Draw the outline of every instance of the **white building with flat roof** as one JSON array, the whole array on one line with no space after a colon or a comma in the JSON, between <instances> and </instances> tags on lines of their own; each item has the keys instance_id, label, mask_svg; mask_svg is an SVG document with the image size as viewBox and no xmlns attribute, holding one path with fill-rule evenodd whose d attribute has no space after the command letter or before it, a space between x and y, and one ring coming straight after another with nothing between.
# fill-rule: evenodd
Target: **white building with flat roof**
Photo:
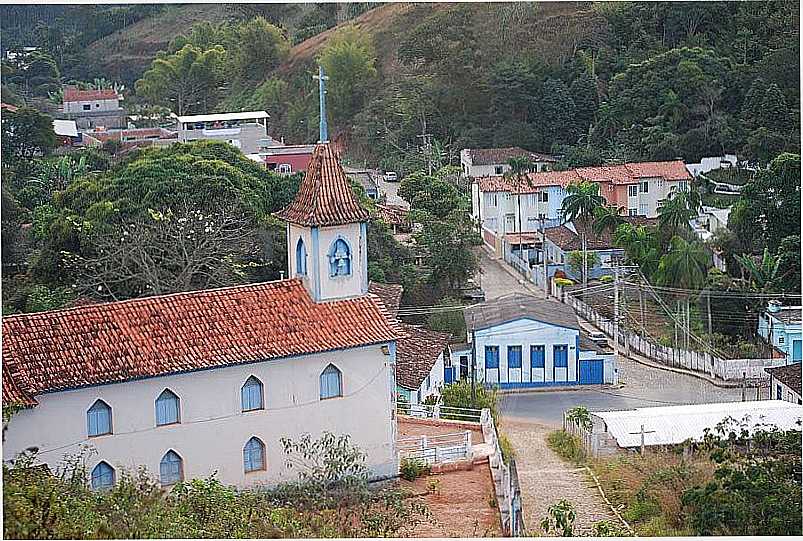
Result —
<instances>
[{"instance_id":1,"label":"white building with flat roof","mask_svg":"<svg viewBox=\"0 0 803 541\"><path fill-rule=\"evenodd\" d=\"M213 114L180 116L176 117L179 141L186 142L201 140L214 140L226 142L239 149L245 154L257 154L260 150L262 141L268 137L267 132L268 113L264 111L252 111L250 112L240 112Z\"/></svg>"}]
</instances>

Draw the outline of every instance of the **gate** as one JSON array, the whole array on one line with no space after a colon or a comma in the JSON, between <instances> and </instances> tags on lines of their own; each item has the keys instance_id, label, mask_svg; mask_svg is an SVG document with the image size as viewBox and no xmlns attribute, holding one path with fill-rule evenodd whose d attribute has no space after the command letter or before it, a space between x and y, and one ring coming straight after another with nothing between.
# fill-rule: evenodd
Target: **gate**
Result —
<instances>
[{"instance_id":1,"label":"gate","mask_svg":"<svg viewBox=\"0 0 803 541\"><path fill-rule=\"evenodd\" d=\"M582 384L602 384L604 380L603 374L604 368L604 360L580 360L580 369L579 382Z\"/></svg>"}]
</instances>

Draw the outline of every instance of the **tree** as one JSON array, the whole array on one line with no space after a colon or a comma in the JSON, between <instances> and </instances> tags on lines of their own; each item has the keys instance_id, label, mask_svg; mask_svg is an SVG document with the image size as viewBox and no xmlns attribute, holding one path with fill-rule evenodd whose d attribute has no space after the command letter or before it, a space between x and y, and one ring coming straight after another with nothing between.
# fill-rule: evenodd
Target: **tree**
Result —
<instances>
[{"instance_id":1,"label":"tree","mask_svg":"<svg viewBox=\"0 0 803 541\"><path fill-rule=\"evenodd\" d=\"M431 276L433 281L449 291L454 291L464 284L469 277L473 276L478 266L478 257L473 251L474 247L481 245L481 238L469 213L465 210L455 210L442 219L423 219L421 232L416 234L415 238L418 243L427 249L429 256L428 261L431 268Z\"/></svg>"},{"instance_id":2,"label":"tree","mask_svg":"<svg viewBox=\"0 0 803 541\"><path fill-rule=\"evenodd\" d=\"M618 226L624 222L622 215L624 211L624 207L618 207L605 205L596 208L594 214L593 229L596 235L600 235L606 231L615 232Z\"/></svg>"},{"instance_id":3,"label":"tree","mask_svg":"<svg viewBox=\"0 0 803 541\"><path fill-rule=\"evenodd\" d=\"M47 96L49 92L55 91L59 86L60 73L54 59L46 52L38 50L32 52L21 54L8 65L10 69L7 78L7 82L14 84L27 96Z\"/></svg>"},{"instance_id":4,"label":"tree","mask_svg":"<svg viewBox=\"0 0 803 541\"><path fill-rule=\"evenodd\" d=\"M466 325L460 302L457 298L447 297L438 302L436 306L440 308L454 307L452 310L437 311L432 313L428 318L428 327L433 330L441 332L449 332L455 341L462 341L466 339Z\"/></svg>"},{"instance_id":5,"label":"tree","mask_svg":"<svg viewBox=\"0 0 803 541\"><path fill-rule=\"evenodd\" d=\"M567 500L563 499L548 508L548 515L541 520L541 527L547 535L553 532L562 537L572 537L576 513L573 504Z\"/></svg>"},{"instance_id":6,"label":"tree","mask_svg":"<svg viewBox=\"0 0 803 541\"><path fill-rule=\"evenodd\" d=\"M685 289L698 289L705 285L708 269L711 265L710 256L702 244L696 241L688 241L677 235L671 238L669 251L660 259L658 271L658 284Z\"/></svg>"},{"instance_id":7,"label":"tree","mask_svg":"<svg viewBox=\"0 0 803 541\"><path fill-rule=\"evenodd\" d=\"M587 181L569 184L566 190L567 194L563 201L561 210L564 221L571 221L578 220L587 221L594 217L597 208L605 205L605 199L599 193L599 185L593 182Z\"/></svg>"},{"instance_id":8,"label":"tree","mask_svg":"<svg viewBox=\"0 0 803 541\"><path fill-rule=\"evenodd\" d=\"M584 70L578 77L573 80L570 86L570 93L575 106L576 133L586 133L591 125L593 124L598 106L598 99L597 84L594 78L588 71Z\"/></svg>"},{"instance_id":9,"label":"tree","mask_svg":"<svg viewBox=\"0 0 803 541\"><path fill-rule=\"evenodd\" d=\"M800 293L801 289L801 244L800 235L790 235L782 240L779 246L777 255L778 259L778 274L783 277L781 284L782 290L794 293Z\"/></svg>"},{"instance_id":10,"label":"tree","mask_svg":"<svg viewBox=\"0 0 803 541\"><path fill-rule=\"evenodd\" d=\"M670 239L676 235L688 232L690 229L689 221L698 216L700 201L699 192L695 191L681 190L670 194L669 198L660 202L658 207L659 221L659 229L666 238Z\"/></svg>"},{"instance_id":11,"label":"tree","mask_svg":"<svg viewBox=\"0 0 803 541\"><path fill-rule=\"evenodd\" d=\"M570 251L567 257L567 261L570 269L574 274L581 277L580 279L584 284L589 277L584 275L584 262L583 251ZM596 251L586 252L585 260L585 264L590 271L601 262L599 255Z\"/></svg>"},{"instance_id":12,"label":"tree","mask_svg":"<svg viewBox=\"0 0 803 541\"><path fill-rule=\"evenodd\" d=\"M7 111L2 114L2 152L4 161L9 165L15 166L23 162L28 162L37 156L47 155L57 144L57 138L53 129L53 119L48 115L42 113L32 108L22 108L14 112Z\"/></svg>"},{"instance_id":13,"label":"tree","mask_svg":"<svg viewBox=\"0 0 803 541\"><path fill-rule=\"evenodd\" d=\"M657 271L660 255L660 248L657 237L655 233L655 228L644 226L635 226L629 223L624 223L618 226L614 234L614 243L618 246L622 247L630 260L639 266L643 274L648 277L652 276Z\"/></svg>"},{"instance_id":14,"label":"tree","mask_svg":"<svg viewBox=\"0 0 803 541\"><path fill-rule=\"evenodd\" d=\"M541 124L542 140L545 144L554 143L570 143L576 140L577 133L575 129L575 105L570 91L566 84L559 80L548 78L544 83L539 101L537 105L539 122Z\"/></svg>"},{"instance_id":15,"label":"tree","mask_svg":"<svg viewBox=\"0 0 803 541\"><path fill-rule=\"evenodd\" d=\"M757 261L749 255L737 255L735 256L745 275L752 290L764 293L778 291L782 282L786 277L780 274L780 268L781 256L771 256L768 248L765 248L763 256Z\"/></svg>"},{"instance_id":16,"label":"tree","mask_svg":"<svg viewBox=\"0 0 803 541\"><path fill-rule=\"evenodd\" d=\"M237 26L233 31L233 39L228 49L228 62L234 74L245 84L264 80L266 76L288 57L290 49L290 45L281 30L262 17L256 17Z\"/></svg>"},{"instance_id":17,"label":"tree","mask_svg":"<svg viewBox=\"0 0 803 541\"><path fill-rule=\"evenodd\" d=\"M767 246L774 252L782 240L789 236L799 234L801 217L800 180L801 176L800 155L784 153L774 159L767 168L758 171L752 181L745 185L738 201L734 208L731 220L734 231L739 238L752 240L757 252Z\"/></svg>"},{"instance_id":18,"label":"tree","mask_svg":"<svg viewBox=\"0 0 803 541\"><path fill-rule=\"evenodd\" d=\"M327 86L329 103L335 123L351 120L362 107L371 90L377 76L377 71L375 66L376 54L370 35L354 26L348 26L337 31L321 54L318 60L330 79Z\"/></svg>"},{"instance_id":19,"label":"tree","mask_svg":"<svg viewBox=\"0 0 803 541\"><path fill-rule=\"evenodd\" d=\"M491 104L498 118L505 120L513 120L521 122L528 122L535 99L536 92L538 88L538 81L532 72L523 62L503 60L492 66L488 82L491 93Z\"/></svg>"},{"instance_id":20,"label":"tree","mask_svg":"<svg viewBox=\"0 0 803 541\"><path fill-rule=\"evenodd\" d=\"M222 69L226 51L219 45L205 51L188 44L174 54L169 54L163 51L159 53L141 79L136 82L135 87L137 93L156 103L167 106L178 116L198 111L208 111L216 104L223 75Z\"/></svg>"}]
</instances>

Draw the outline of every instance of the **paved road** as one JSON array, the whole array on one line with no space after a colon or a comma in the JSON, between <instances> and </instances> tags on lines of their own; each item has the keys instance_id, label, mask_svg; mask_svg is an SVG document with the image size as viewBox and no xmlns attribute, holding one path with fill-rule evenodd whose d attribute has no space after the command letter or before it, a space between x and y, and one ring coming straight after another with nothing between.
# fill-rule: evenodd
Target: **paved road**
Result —
<instances>
[{"instance_id":1,"label":"paved road","mask_svg":"<svg viewBox=\"0 0 803 541\"><path fill-rule=\"evenodd\" d=\"M386 195L386 200L387 204L400 205L409 208L409 203L398 195L398 191L400 184L399 182L393 183L385 182L384 178L381 174L377 173L375 177L377 180L380 194Z\"/></svg>"},{"instance_id":2,"label":"paved road","mask_svg":"<svg viewBox=\"0 0 803 541\"><path fill-rule=\"evenodd\" d=\"M554 391L508 394L502 396L500 403L502 414L507 417L558 426L562 425L562 412L575 406L585 406L592 410L608 410L667 405L741 401L741 390L715 387L706 381L695 377L646 366L620 356L619 366L620 388L599 388L579 390ZM755 399L756 389L747 389L747 399Z\"/></svg>"},{"instance_id":3,"label":"paved road","mask_svg":"<svg viewBox=\"0 0 803 541\"><path fill-rule=\"evenodd\" d=\"M515 271L508 270L504 267L505 263L499 260L492 258L484 248L477 249L480 256L480 275L475 279L479 286L485 291L486 300L491 300L501 296L516 292L524 293L534 295L539 295L543 299L543 293L532 284L528 283L514 275Z\"/></svg>"}]
</instances>

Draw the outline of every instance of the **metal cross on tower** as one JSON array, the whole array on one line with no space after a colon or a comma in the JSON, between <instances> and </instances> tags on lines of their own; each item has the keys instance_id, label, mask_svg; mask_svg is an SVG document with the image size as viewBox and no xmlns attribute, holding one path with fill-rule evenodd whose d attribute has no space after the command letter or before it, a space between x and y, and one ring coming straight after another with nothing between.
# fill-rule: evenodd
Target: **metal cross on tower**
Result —
<instances>
[{"instance_id":1,"label":"metal cross on tower","mask_svg":"<svg viewBox=\"0 0 803 541\"><path fill-rule=\"evenodd\" d=\"M312 77L319 80L319 102L320 106L319 143L324 143L328 142L328 129L326 113L326 104L325 97L326 91L324 82L330 78L324 74L323 66L319 66L319 74Z\"/></svg>"}]
</instances>

